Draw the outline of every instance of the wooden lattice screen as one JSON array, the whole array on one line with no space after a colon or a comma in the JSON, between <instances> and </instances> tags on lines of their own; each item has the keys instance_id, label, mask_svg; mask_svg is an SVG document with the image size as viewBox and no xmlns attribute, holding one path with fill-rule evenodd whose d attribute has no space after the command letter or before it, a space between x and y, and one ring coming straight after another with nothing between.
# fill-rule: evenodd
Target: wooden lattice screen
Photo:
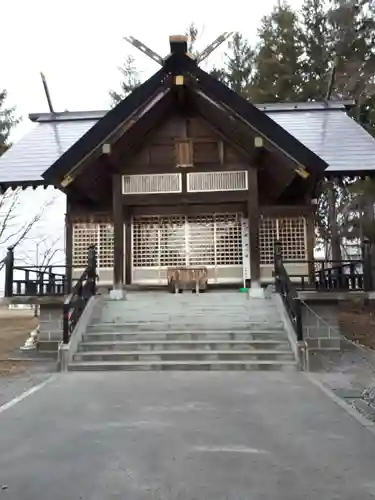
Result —
<instances>
[{"instance_id":1,"label":"wooden lattice screen","mask_svg":"<svg viewBox=\"0 0 375 500\"><path fill-rule=\"evenodd\" d=\"M282 246L283 259L292 261L307 260L306 233L306 223L304 217L293 217L277 218L265 217L260 220L259 236L260 256L261 264L272 264L274 257L274 243L277 239L281 242Z\"/></svg>"},{"instance_id":2,"label":"wooden lattice screen","mask_svg":"<svg viewBox=\"0 0 375 500\"><path fill-rule=\"evenodd\" d=\"M76 268L85 268L87 264L87 253L89 245L95 245L97 249L98 269L112 269L114 260L113 257L114 248L113 239L113 225L106 223L75 223L73 226L73 266Z\"/></svg>"}]
</instances>

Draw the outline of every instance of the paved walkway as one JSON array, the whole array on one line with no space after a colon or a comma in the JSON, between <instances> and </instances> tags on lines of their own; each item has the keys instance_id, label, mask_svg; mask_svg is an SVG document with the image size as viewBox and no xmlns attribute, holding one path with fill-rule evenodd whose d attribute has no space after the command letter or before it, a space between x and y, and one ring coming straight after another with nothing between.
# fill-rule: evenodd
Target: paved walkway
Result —
<instances>
[{"instance_id":1,"label":"paved walkway","mask_svg":"<svg viewBox=\"0 0 375 500\"><path fill-rule=\"evenodd\" d=\"M0 413L0 499L13 500L194 500L322 500L375 499L375 436L349 415L299 373L188 373L122 373L72 373L59 375L40 390L9 409Z\"/></svg>"}]
</instances>

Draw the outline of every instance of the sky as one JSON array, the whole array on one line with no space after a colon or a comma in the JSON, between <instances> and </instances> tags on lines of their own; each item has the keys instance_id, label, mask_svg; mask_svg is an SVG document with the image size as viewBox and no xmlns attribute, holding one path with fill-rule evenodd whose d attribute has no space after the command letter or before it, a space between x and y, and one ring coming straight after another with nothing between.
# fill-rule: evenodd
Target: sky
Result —
<instances>
[{"instance_id":1,"label":"sky","mask_svg":"<svg viewBox=\"0 0 375 500\"><path fill-rule=\"evenodd\" d=\"M118 70L126 54L132 53L136 58L143 79L158 69L158 65L123 40L124 36L131 35L139 39L162 56L168 55L168 35L184 33L188 25L194 20L201 33L197 46L202 49L224 31L240 31L250 40L256 40L256 35L262 16L271 12L274 0L251 1L247 0L234 0L220 3L209 0L190 0L186 5L170 0L156 2L148 0L133 2L114 0L66 0L62 1L38 0L14 0L1 3L0 44L2 51L0 74L0 88L5 87L9 93L9 104L17 105L17 112L25 119L12 135L15 141L31 127L26 115L32 112L48 111L39 71L44 73L47 79L55 111L74 110L107 109L109 105L108 90L117 88L120 76ZM220 61L225 49L225 44L208 58L210 62ZM301 0L289 0L292 6L299 7Z\"/></svg>"},{"instance_id":2,"label":"sky","mask_svg":"<svg viewBox=\"0 0 375 500\"><path fill-rule=\"evenodd\" d=\"M117 0L66 0L62 1L40 0L9 0L1 4L0 33L0 46L2 50L0 73L0 89L5 88L8 92L8 105L16 105L16 114L22 118L22 122L14 131L11 138L14 143L34 125L28 119L28 113L47 112L48 108L39 72L45 73L55 111L63 111L108 109L110 105L109 90L118 88L120 77L118 69L127 54L132 54L136 59L141 79L145 80L159 68L157 64L123 40L123 36L134 36L164 57L169 51L168 35L184 33L191 22L195 22L200 34L196 48L202 50L224 31L239 31L254 44L262 16L271 12L275 0L234 0L220 3L209 0L190 0L186 4L170 0L156 2L148 0L129 2ZM60 240L59 247L63 249L63 237L65 202L64 196L52 191L39 190L25 190L18 211L20 224L48 199L54 198L53 207L49 207L38 226L20 251L24 255L34 255L36 242L42 237L48 236L52 242L59 236ZM219 65L225 51L225 44L209 56L209 63ZM302 0L289 0L290 4L297 9ZM0 242L0 259L5 251ZM0 274L0 291L3 280Z\"/></svg>"}]
</instances>

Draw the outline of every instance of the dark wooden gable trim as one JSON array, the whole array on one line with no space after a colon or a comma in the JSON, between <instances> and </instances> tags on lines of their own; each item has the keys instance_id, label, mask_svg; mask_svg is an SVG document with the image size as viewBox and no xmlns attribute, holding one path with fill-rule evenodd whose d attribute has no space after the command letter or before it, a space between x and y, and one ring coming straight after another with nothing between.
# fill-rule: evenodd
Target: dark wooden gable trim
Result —
<instances>
[{"instance_id":1,"label":"dark wooden gable trim","mask_svg":"<svg viewBox=\"0 0 375 500\"><path fill-rule=\"evenodd\" d=\"M163 84L168 75L167 70L167 66L165 66L139 87L133 91L130 95L111 110L102 118L70 148L50 167L44 172L43 178L52 184L58 184L66 174L96 147L101 143L122 123L139 108L147 102L151 96L155 95Z\"/></svg>"},{"instance_id":2,"label":"dark wooden gable trim","mask_svg":"<svg viewBox=\"0 0 375 500\"><path fill-rule=\"evenodd\" d=\"M233 111L249 125L295 160L302 166L306 167L309 173L322 174L329 165L280 126L262 111L221 82L202 70L188 57L184 57L184 71L192 76L203 90L212 100L223 104Z\"/></svg>"}]
</instances>

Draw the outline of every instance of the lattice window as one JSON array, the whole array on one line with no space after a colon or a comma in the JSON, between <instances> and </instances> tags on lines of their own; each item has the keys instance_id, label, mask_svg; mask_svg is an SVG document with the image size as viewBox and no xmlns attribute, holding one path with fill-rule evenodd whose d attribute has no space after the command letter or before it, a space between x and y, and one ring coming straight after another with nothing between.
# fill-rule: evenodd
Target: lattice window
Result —
<instances>
[{"instance_id":1,"label":"lattice window","mask_svg":"<svg viewBox=\"0 0 375 500\"><path fill-rule=\"evenodd\" d=\"M261 264L269 264L273 263L274 259L274 243L278 238L278 230L277 219L266 217L260 220L259 235L259 239L260 261Z\"/></svg>"},{"instance_id":2,"label":"lattice window","mask_svg":"<svg viewBox=\"0 0 375 500\"><path fill-rule=\"evenodd\" d=\"M85 268L87 265L87 259L88 249L90 245L95 245L97 250L97 261L99 269L113 268L113 255L114 251L113 238L113 225L106 223L75 223L73 226L73 266L77 268Z\"/></svg>"},{"instance_id":3,"label":"lattice window","mask_svg":"<svg viewBox=\"0 0 375 500\"><path fill-rule=\"evenodd\" d=\"M189 265L197 266L202 265L204 266L215 265L215 229L212 215L201 215L203 216L192 217L194 216L188 217L188 261Z\"/></svg>"},{"instance_id":4,"label":"lattice window","mask_svg":"<svg viewBox=\"0 0 375 500\"><path fill-rule=\"evenodd\" d=\"M236 214L216 215L215 222L216 250L216 265L242 265L242 238L240 217Z\"/></svg>"},{"instance_id":5,"label":"lattice window","mask_svg":"<svg viewBox=\"0 0 375 500\"><path fill-rule=\"evenodd\" d=\"M160 245L159 266L163 267L182 266L186 265L186 256L185 243L186 239L185 218L181 216L175 216L173 217L161 217L159 223Z\"/></svg>"},{"instance_id":6,"label":"lattice window","mask_svg":"<svg viewBox=\"0 0 375 500\"><path fill-rule=\"evenodd\" d=\"M170 193L174 193L181 192L182 188L181 175L180 173L168 173L164 174L153 174L127 175L123 176L123 194L147 194Z\"/></svg>"},{"instance_id":7,"label":"lattice window","mask_svg":"<svg viewBox=\"0 0 375 500\"><path fill-rule=\"evenodd\" d=\"M159 233L159 217L155 216L156 217L151 217L134 220L132 231L133 231L132 237L133 241L133 265L136 267L154 267L159 265L159 246L160 242Z\"/></svg>"},{"instance_id":8,"label":"lattice window","mask_svg":"<svg viewBox=\"0 0 375 500\"><path fill-rule=\"evenodd\" d=\"M219 172L196 172L187 174L187 191L190 192L226 191L248 190L248 180L247 171L221 171Z\"/></svg>"},{"instance_id":9,"label":"lattice window","mask_svg":"<svg viewBox=\"0 0 375 500\"><path fill-rule=\"evenodd\" d=\"M202 265L209 266L242 265L242 248L241 225L240 217L236 214L218 214L214 215L161 217L149 217L135 218L133 222L133 267L166 267L192 265Z\"/></svg>"},{"instance_id":10,"label":"lattice window","mask_svg":"<svg viewBox=\"0 0 375 500\"><path fill-rule=\"evenodd\" d=\"M304 217L287 217L278 219L274 218L266 217L260 220L259 236L260 256L261 264L272 264L274 259L274 243L277 239L281 242L282 248L283 260L288 261L304 260L307 258L306 251L306 226Z\"/></svg>"}]
</instances>

